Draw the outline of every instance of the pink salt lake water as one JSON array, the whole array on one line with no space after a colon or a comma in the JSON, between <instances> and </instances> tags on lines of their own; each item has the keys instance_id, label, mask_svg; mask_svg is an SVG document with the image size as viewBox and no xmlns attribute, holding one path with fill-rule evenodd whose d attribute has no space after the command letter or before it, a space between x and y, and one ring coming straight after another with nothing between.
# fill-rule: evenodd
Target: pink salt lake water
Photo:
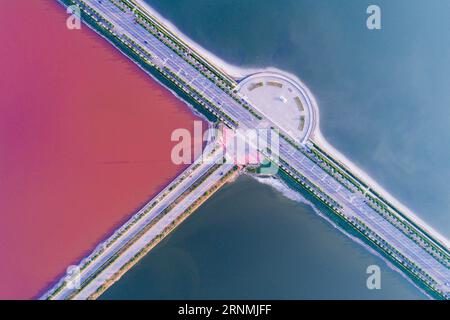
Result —
<instances>
[{"instance_id":1,"label":"pink salt lake water","mask_svg":"<svg viewBox=\"0 0 450 320\"><path fill-rule=\"evenodd\" d=\"M170 161L170 153L174 143L170 141L171 132L177 128L186 128L192 131L195 117L183 103L143 72L104 40L83 25L82 30L69 31L64 24L67 16L63 7L53 0L23 0L19 1L3 1L0 13L0 211L0 299L20 299L35 298L64 273L67 266L76 263L183 169Z\"/></svg>"}]
</instances>

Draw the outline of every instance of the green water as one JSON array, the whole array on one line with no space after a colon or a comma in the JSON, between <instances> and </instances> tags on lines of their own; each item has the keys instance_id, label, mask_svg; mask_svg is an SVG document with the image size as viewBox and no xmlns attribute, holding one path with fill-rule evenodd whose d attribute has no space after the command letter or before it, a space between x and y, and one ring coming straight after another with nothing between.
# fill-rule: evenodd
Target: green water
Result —
<instances>
[{"instance_id":1,"label":"green water","mask_svg":"<svg viewBox=\"0 0 450 320\"><path fill-rule=\"evenodd\" d=\"M427 298L406 279L386 266L382 259L370 254L367 250L339 232L329 223L319 216L307 205L288 199L271 187L260 183L250 177L242 176L236 182L221 189L198 210L105 293L100 299L328 299L422 299ZM368 290L366 286L366 268L373 263L381 267L381 290Z\"/></svg>"}]
</instances>

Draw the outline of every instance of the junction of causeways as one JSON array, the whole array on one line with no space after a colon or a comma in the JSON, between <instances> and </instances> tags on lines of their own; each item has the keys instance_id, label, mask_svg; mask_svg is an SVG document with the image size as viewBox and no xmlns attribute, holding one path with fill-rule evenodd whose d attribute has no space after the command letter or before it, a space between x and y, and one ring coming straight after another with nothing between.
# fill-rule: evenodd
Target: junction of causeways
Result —
<instances>
[{"instance_id":1,"label":"junction of causeways","mask_svg":"<svg viewBox=\"0 0 450 320\"><path fill-rule=\"evenodd\" d=\"M156 70L185 94L193 99L233 130L240 129L270 128L279 133L279 150L257 148L263 155L280 167L285 175L332 212L334 218L341 219L363 239L381 251L414 280L436 296L442 298L450 298L450 261L448 247L437 240L407 215L396 208L368 185L312 140L318 117L318 111L313 97L301 82L295 81L282 74L267 72L250 75L239 82L225 83L224 78L230 79L218 69L207 69L199 53L191 54L191 49L134 0L60 0L78 4L94 22L90 21L108 35L108 39L128 48L138 55L133 57L129 50L123 52L135 60ZM80 289L70 288L63 279L42 297L48 299L90 298L105 289L115 275L114 270L120 270L136 257L128 251L138 252L160 235L152 226L158 218L162 228L172 224L195 202L197 198L222 179L222 175L232 169L226 165L208 167L205 163L195 166L172 182L173 186L159 198L152 200L104 243L105 250L93 253L80 263L83 282ZM182 198L176 207L171 206L171 198ZM215 160L223 159L219 154Z\"/></svg>"}]
</instances>

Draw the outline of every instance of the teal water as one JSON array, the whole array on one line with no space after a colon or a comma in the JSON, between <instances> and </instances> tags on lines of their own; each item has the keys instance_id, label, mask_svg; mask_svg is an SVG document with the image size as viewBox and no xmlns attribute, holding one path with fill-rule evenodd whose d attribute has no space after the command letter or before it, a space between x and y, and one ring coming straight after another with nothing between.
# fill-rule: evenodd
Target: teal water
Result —
<instances>
[{"instance_id":1,"label":"teal water","mask_svg":"<svg viewBox=\"0 0 450 320\"><path fill-rule=\"evenodd\" d=\"M389 269L381 259L371 254L367 250L339 232L329 223L315 213L309 206L288 199L270 186L264 185L247 176L242 176L233 184L228 185L219 191L106 292L100 299L388 299L423 299L427 297L398 273ZM366 286L366 267L375 264L381 267L381 290L368 290Z\"/></svg>"},{"instance_id":2,"label":"teal water","mask_svg":"<svg viewBox=\"0 0 450 320\"><path fill-rule=\"evenodd\" d=\"M450 2L444 0L422 1L400 0L393 1L377 0L382 10L382 31L370 31L365 28L366 11L369 1L306 0L145 0L153 7L195 41L228 63L245 68L275 67L289 72L304 80L318 100L321 114L321 129L328 141L373 177L391 193L444 235L450 237L450 61ZM287 200L270 188L242 177L237 183L222 190L108 291L102 298L399 298L424 298L419 291L380 260L336 230L306 206ZM374 262L383 269L382 291L368 291L365 286L365 268Z\"/></svg>"}]
</instances>

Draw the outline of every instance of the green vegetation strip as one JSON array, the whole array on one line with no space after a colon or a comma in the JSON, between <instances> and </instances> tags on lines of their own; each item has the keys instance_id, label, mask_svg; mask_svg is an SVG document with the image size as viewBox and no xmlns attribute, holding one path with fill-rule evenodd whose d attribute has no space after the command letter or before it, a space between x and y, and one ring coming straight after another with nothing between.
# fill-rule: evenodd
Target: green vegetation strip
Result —
<instances>
[{"instance_id":1,"label":"green vegetation strip","mask_svg":"<svg viewBox=\"0 0 450 320\"><path fill-rule=\"evenodd\" d=\"M236 86L236 82L216 68L202 57L198 54L183 41L180 39L164 26L154 17L148 13L143 11L138 4L133 1L123 0L121 1L126 3L132 12L140 17L146 21L165 37L172 45L177 46L178 50L182 51L184 56L188 56L195 60L207 72L213 74L208 76L211 80L219 80L224 84L231 89Z\"/></svg>"},{"instance_id":2,"label":"green vegetation strip","mask_svg":"<svg viewBox=\"0 0 450 320\"><path fill-rule=\"evenodd\" d=\"M223 121L231 128L232 126L236 127L240 124L235 120L233 119L225 113L216 105L206 97L202 94L198 92L195 88L191 86L169 69L170 68L165 67L163 69L177 86L184 91L189 94L201 103L203 103L205 108L209 109L212 112ZM197 99L198 96L201 99Z\"/></svg>"},{"instance_id":3,"label":"green vegetation strip","mask_svg":"<svg viewBox=\"0 0 450 320\"><path fill-rule=\"evenodd\" d=\"M350 187L346 182L347 181L351 184L353 183L346 179L338 169L332 166L328 163L316 158L308 152L305 148L300 146L295 142L284 134L282 133L278 133L281 137L293 147L326 172L332 177L341 185L353 194L356 191Z\"/></svg>"},{"instance_id":4,"label":"green vegetation strip","mask_svg":"<svg viewBox=\"0 0 450 320\"><path fill-rule=\"evenodd\" d=\"M238 166L234 166L231 170L226 173L219 181L194 202L181 214L169 225L159 234L147 244L138 252L125 264L120 268L118 272L113 275L109 280L98 287L95 293L89 297L98 296L107 289L112 281L125 270L131 266L140 259L152 248L160 241L181 222L195 210L204 200L210 196L233 174L238 170Z\"/></svg>"},{"instance_id":5,"label":"green vegetation strip","mask_svg":"<svg viewBox=\"0 0 450 320\"><path fill-rule=\"evenodd\" d=\"M141 229L138 233L123 246L98 268L97 268L93 274L92 274L81 283L80 288L72 292L67 298L69 300L77 294L84 288L93 280L105 269L112 263L118 259L126 250L138 240L150 229L158 222L169 212L177 205L188 195L192 192L200 185L214 172L221 166L221 164L217 164L212 167L199 179L188 189L175 199L175 201L169 205L148 224Z\"/></svg>"},{"instance_id":6,"label":"green vegetation strip","mask_svg":"<svg viewBox=\"0 0 450 320\"><path fill-rule=\"evenodd\" d=\"M358 227L356 222L348 218L344 213L325 202L309 189L305 188L305 184L292 174L282 167L279 174L283 179L287 179L295 184L300 186L301 188L327 208L339 221L361 236L368 244L382 252L386 258L390 260L402 269L420 284L424 285L429 293L439 299L446 299L445 293L434 287L431 277L427 273L425 277L423 273L418 274L419 269L415 268L413 263L409 261L410 265L405 265L390 253L394 252L390 247L389 249L385 246L382 246L380 241L375 239L374 237L369 237L368 234ZM369 230L380 239L383 240L366 226L367 230Z\"/></svg>"},{"instance_id":7,"label":"green vegetation strip","mask_svg":"<svg viewBox=\"0 0 450 320\"><path fill-rule=\"evenodd\" d=\"M407 236L411 240L421 247L431 255L446 268L450 269L450 260L448 256L431 243L425 239L409 224L402 220L395 214L384 206L381 207L377 201L377 199L369 198L373 201L367 201L367 204L395 227Z\"/></svg>"},{"instance_id":8,"label":"green vegetation strip","mask_svg":"<svg viewBox=\"0 0 450 320\"><path fill-rule=\"evenodd\" d=\"M111 29L105 27L98 23L95 19L91 19L91 15L85 15L82 10L82 17L85 22L86 22L98 32L105 37L146 71L152 74L156 73L165 80L176 87L182 98L192 102L193 106L207 114L206 115L212 122L217 120L216 116L209 108L205 108L205 104L191 96L188 93L187 96L183 96L187 92L175 84L171 78L165 71L154 64L150 61L151 57L150 53L140 46L136 47L139 49L133 47L136 43L127 36L122 36L120 37L114 33ZM65 0L65 3L74 4L77 2L84 3L80 0ZM80 7L83 10L88 10L91 8L84 4ZM138 51L142 49L142 53Z\"/></svg>"},{"instance_id":9,"label":"green vegetation strip","mask_svg":"<svg viewBox=\"0 0 450 320\"><path fill-rule=\"evenodd\" d=\"M403 224L408 231L402 230L409 238L413 234L421 239L419 242L420 246L430 253L431 249L433 257L440 257L445 259L444 265L449 269L450 258L450 254L446 248L442 246L428 235L423 229L402 213L389 202L383 198L376 192L373 189L366 193L365 191L368 190L368 186L359 179L349 173L347 169L341 165L328 154L318 147L314 142L313 145L316 150L311 149L314 153L324 161L331 164L337 164L333 167L342 174L349 174L346 176L353 179L352 183L357 187L359 191L363 192L368 200L373 203L382 210L388 213L388 215ZM355 182L359 184L366 190L364 190L356 185ZM390 210L391 209L403 219L401 219ZM442 263L441 259L437 259Z\"/></svg>"},{"instance_id":10,"label":"green vegetation strip","mask_svg":"<svg viewBox=\"0 0 450 320\"><path fill-rule=\"evenodd\" d=\"M366 190L369 186L366 184L343 165L338 161L336 160L330 155L318 146L315 142L310 140L314 148L324 155L324 156L335 164L336 168L337 168L341 171L344 171L345 174L351 177L354 182L355 183L360 185L361 186L357 189Z\"/></svg>"},{"instance_id":11,"label":"green vegetation strip","mask_svg":"<svg viewBox=\"0 0 450 320\"><path fill-rule=\"evenodd\" d=\"M194 59L188 54L184 51L170 38L166 34L163 29L159 28L158 24L149 18L142 12L138 11L136 14L136 22L142 27L163 43L169 48L176 54L189 64L200 73L215 84L218 87L226 94L232 98L236 102L247 110L252 115L259 120L261 120L262 116L250 106L247 102L243 102L237 94L233 92L231 88L223 85L217 78L212 76L205 68L200 65L198 61Z\"/></svg>"},{"instance_id":12,"label":"green vegetation strip","mask_svg":"<svg viewBox=\"0 0 450 320\"><path fill-rule=\"evenodd\" d=\"M82 4L82 18L95 29L110 40L128 55L138 61L142 58L139 53L132 49L128 43L124 44L124 40L117 37L111 30L114 26L97 12L85 4L84 1L79 0L78 3ZM378 194L372 191L372 193L382 201L386 202L388 206L394 209L394 211L400 215L422 233L425 234L425 237L418 233L422 240L430 244L434 251L438 253L441 257L449 258L448 251L444 249L432 239L426 236L426 233L419 227ZM356 177L338 162L313 143L314 147L321 153L314 152L316 156L322 154L327 157L322 157L324 162L326 160L327 164L334 167L334 169L341 169L340 172L344 171L351 182L356 185L355 181L360 185L367 189L366 184ZM284 168L283 171L291 177L312 195L336 214L352 225L347 218L331 205L311 190L305 187L307 186L303 181L299 181L296 177L292 177ZM153 67L173 84L173 77L154 65ZM62 3L68 6L77 2L70 0L58 0ZM387 209L385 205L374 197L370 198L378 204L382 204L381 208ZM133 10L128 1L120 0L131 10ZM432 291L437 292L441 298L443 293L431 287ZM62 288L57 288L52 295L56 294ZM286 140L291 143L289 138L285 137ZM358 190L363 191L359 186ZM145 64L150 64L147 60ZM298 149L294 142L293 145ZM414 271L411 272L414 276Z\"/></svg>"},{"instance_id":13,"label":"green vegetation strip","mask_svg":"<svg viewBox=\"0 0 450 320\"><path fill-rule=\"evenodd\" d=\"M362 235L364 239L368 240L375 248L380 250L398 266L408 274L419 283L425 285L427 291L431 293L435 296L440 299L446 299L446 294L440 290L435 287L435 281L426 273L405 257L394 248L388 244L385 240L381 239L378 235L368 228L363 222L356 218L354 218L354 221L350 221L352 227L356 230ZM391 253L399 254L398 258L394 256ZM425 274L419 274L416 272L421 272ZM390 247L385 246L389 245Z\"/></svg>"}]
</instances>

